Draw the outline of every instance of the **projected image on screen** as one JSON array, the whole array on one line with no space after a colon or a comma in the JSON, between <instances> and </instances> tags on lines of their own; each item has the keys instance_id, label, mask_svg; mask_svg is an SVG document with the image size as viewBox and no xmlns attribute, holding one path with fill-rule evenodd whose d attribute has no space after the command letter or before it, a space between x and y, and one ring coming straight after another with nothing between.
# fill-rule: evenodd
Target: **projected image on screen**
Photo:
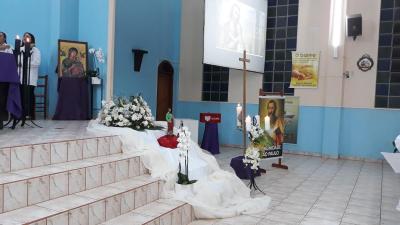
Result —
<instances>
[{"instance_id":1,"label":"projected image on screen","mask_svg":"<svg viewBox=\"0 0 400 225\"><path fill-rule=\"evenodd\" d=\"M249 54L257 55L261 56L261 46L257 46L257 37L252 34L256 34L257 24L254 23L257 21L257 15L256 10L243 4L239 2L234 1L224 0L220 7L221 7L220 11L222 12L219 17L218 23L219 27L217 35L219 40L217 47L222 49L229 50L241 53L246 49Z\"/></svg>"},{"instance_id":2,"label":"projected image on screen","mask_svg":"<svg viewBox=\"0 0 400 225\"><path fill-rule=\"evenodd\" d=\"M245 49L250 59L249 70L260 72L264 72L265 43L266 29L266 16L267 4L266 0L206 0L205 21L204 48L204 63L222 66L232 68L241 69L242 65L238 59L242 54Z\"/></svg>"}]
</instances>

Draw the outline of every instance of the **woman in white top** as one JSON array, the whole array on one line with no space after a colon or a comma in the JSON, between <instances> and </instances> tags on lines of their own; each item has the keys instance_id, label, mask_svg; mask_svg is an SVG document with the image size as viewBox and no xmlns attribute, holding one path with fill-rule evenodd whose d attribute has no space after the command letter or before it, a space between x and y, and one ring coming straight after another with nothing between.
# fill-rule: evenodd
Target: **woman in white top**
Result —
<instances>
[{"instance_id":1,"label":"woman in white top","mask_svg":"<svg viewBox=\"0 0 400 225\"><path fill-rule=\"evenodd\" d=\"M8 53L12 54L13 52L11 46L7 44L7 38L6 33L2 32L0 32L0 52Z\"/></svg>"},{"instance_id":2,"label":"woman in white top","mask_svg":"<svg viewBox=\"0 0 400 225\"><path fill-rule=\"evenodd\" d=\"M37 85L38 75L39 71L39 67L41 63L41 55L39 49L35 45L35 38L33 34L26 32L23 36L23 45L20 50L22 55L25 50L25 46L30 45L30 51L31 55L30 62L30 73L28 74L27 81L28 87L24 88L22 85L21 90L22 90L21 95L25 114L22 119L26 119L27 116L34 120L34 107L35 101L34 90ZM21 84L23 84L23 57L21 57L21 63L19 63L20 69L17 71L20 71L20 76ZM24 90L27 90L28 93L24 93Z\"/></svg>"}]
</instances>

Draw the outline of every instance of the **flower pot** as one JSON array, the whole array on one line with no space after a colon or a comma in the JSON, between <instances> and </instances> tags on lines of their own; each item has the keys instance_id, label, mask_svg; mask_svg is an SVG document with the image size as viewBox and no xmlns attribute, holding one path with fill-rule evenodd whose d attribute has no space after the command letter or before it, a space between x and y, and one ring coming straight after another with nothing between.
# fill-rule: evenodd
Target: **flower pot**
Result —
<instances>
[{"instance_id":1,"label":"flower pot","mask_svg":"<svg viewBox=\"0 0 400 225\"><path fill-rule=\"evenodd\" d=\"M193 193L193 184L182 185L180 184L175 183L175 193L179 193L179 195L185 196L191 193Z\"/></svg>"},{"instance_id":2,"label":"flower pot","mask_svg":"<svg viewBox=\"0 0 400 225\"><path fill-rule=\"evenodd\" d=\"M101 79L97 77L91 77L91 81L92 85L100 85L101 83Z\"/></svg>"}]
</instances>

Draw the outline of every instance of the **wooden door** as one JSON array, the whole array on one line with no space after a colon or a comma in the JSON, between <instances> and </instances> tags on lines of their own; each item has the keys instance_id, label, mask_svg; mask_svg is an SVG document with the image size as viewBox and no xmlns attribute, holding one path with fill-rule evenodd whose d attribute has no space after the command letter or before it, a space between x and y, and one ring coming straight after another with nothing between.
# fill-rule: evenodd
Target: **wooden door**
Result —
<instances>
[{"instance_id":1,"label":"wooden door","mask_svg":"<svg viewBox=\"0 0 400 225\"><path fill-rule=\"evenodd\" d=\"M157 107L156 120L161 121L165 121L165 116L168 111L169 107L171 110L173 106L173 72L172 67L170 63L165 61L160 64L158 72L157 98Z\"/></svg>"}]
</instances>

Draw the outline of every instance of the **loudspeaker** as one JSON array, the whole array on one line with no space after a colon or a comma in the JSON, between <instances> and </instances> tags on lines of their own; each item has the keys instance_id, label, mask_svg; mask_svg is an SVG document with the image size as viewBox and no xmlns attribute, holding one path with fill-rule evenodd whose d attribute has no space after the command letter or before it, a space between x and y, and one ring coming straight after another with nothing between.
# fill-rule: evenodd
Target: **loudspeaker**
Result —
<instances>
[{"instance_id":1,"label":"loudspeaker","mask_svg":"<svg viewBox=\"0 0 400 225\"><path fill-rule=\"evenodd\" d=\"M361 14L355 14L347 17L347 36L352 37L353 37L353 40L355 40L357 36L361 36L362 34L362 18Z\"/></svg>"},{"instance_id":2,"label":"loudspeaker","mask_svg":"<svg viewBox=\"0 0 400 225\"><path fill-rule=\"evenodd\" d=\"M132 49L132 51L134 59L134 71L139 72L141 67L142 61L144 54L147 54L148 52L149 51L138 49Z\"/></svg>"}]
</instances>

